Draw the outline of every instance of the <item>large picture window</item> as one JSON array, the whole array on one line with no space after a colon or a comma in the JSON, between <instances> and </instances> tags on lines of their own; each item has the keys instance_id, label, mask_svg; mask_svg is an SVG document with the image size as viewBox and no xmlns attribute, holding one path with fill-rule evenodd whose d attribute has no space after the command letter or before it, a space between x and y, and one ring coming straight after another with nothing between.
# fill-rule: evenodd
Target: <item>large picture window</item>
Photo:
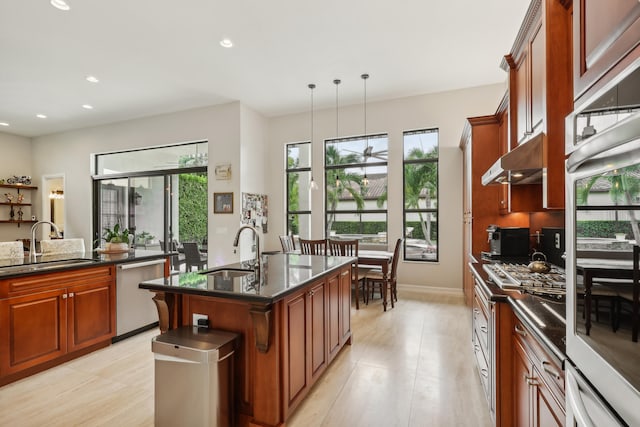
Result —
<instances>
[{"instance_id":1,"label":"large picture window","mask_svg":"<svg viewBox=\"0 0 640 427\"><path fill-rule=\"evenodd\" d=\"M424 130L408 131L403 133L404 153L404 227L405 231L404 254L404 260L427 261L438 261L438 129L426 129Z\"/></svg>"},{"instance_id":2,"label":"large picture window","mask_svg":"<svg viewBox=\"0 0 640 427\"><path fill-rule=\"evenodd\" d=\"M386 134L375 135L325 140L325 175L326 191L325 195L326 217L326 238L357 238L361 245L387 247L387 174L388 138Z\"/></svg>"},{"instance_id":3,"label":"large picture window","mask_svg":"<svg viewBox=\"0 0 640 427\"><path fill-rule=\"evenodd\" d=\"M306 239L310 239L311 204L310 199L311 161L311 146L310 142L303 142L301 143L291 143L286 145L286 208L286 229L288 235L297 236L301 236Z\"/></svg>"}]
</instances>

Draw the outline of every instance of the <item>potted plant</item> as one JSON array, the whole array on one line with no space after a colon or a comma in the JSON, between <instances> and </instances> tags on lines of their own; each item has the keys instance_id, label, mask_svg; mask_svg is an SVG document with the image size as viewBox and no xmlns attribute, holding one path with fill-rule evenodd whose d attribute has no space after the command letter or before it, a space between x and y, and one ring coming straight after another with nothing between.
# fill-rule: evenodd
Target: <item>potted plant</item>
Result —
<instances>
[{"instance_id":1,"label":"potted plant","mask_svg":"<svg viewBox=\"0 0 640 427\"><path fill-rule=\"evenodd\" d=\"M114 225L113 229L108 228L104 228L103 239L106 241L105 248L106 251L127 251L129 248L129 230L125 229L121 230L120 226L118 223Z\"/></svg>"}]
</instances>

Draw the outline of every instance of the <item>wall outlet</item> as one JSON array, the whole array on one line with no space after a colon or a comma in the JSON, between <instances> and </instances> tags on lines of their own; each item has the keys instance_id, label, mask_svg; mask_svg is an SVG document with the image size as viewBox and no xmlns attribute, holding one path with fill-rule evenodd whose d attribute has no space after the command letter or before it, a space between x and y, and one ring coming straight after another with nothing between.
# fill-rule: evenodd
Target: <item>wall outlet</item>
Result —
<instances>
[{"instance_id":1,"label":"wall outlet","mask_svg":"<svg viewBox=\"0 0 640 427\"><path fill-rule=\"evenodd\" d=\"M192 325L194 326L198 326L198 320L201 319L207 320L208 323L208 315L193 313L192 318Z\"/></svg>"},{"instance_id":2,"label":"wall outlet","mask_svg":"<svg viewBox=\"0 0 640 427\"><path fill-rule=\"evenodd\" d=\"M555 233L555 247L556 249L560 249L561 245L560 244L560 233Z\"/></svg>"}]
</instances>

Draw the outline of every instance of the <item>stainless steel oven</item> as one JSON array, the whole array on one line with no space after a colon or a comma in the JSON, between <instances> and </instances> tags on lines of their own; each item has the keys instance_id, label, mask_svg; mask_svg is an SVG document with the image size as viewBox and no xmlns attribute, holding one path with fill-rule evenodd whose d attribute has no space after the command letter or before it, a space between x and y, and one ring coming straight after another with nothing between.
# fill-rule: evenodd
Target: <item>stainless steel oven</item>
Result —
<instances>
[{"instance_id":1,"label":"stainless steel oven","mask_svg":"<svg viewBox=\"0 0 640 427\"><path fill-rule=\"evenodd\" d=\"M640 238L640 60L567 118L566 235L567 335L567 426L640 425L640 347L638 343L638 259Z\"/></svg>"}]
</instances>

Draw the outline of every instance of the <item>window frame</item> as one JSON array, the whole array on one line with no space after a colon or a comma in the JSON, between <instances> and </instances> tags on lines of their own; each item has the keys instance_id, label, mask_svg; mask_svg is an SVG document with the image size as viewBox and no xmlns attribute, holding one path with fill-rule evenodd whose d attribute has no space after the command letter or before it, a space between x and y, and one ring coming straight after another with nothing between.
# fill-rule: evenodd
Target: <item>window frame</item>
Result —
<instances>
[{"instance_id":1,"label":"window frame","mask_svg":"<svg viewBox=\"0 0 640 427\"><path fill-rule=\"evenodd\" d=\"M403 150L402 177L403 201L402 205L403 213L403 233L404 237L403 246L403 261L428 262L435 263L439 262L439 205L440 207L439 198L440 191L439 182L439 156L440 140L439 128L434 127L405 131L403 131ZM436 208L407 208L406 179L406 165L424 165L432 163L436 165ZM417 213L435 214L436 218L435 223L436 249L435 254L435 259L407 257L407 238L406 234L407 226L407 215ZM406 136L411 135L419 134L422 133L437 133L437 144L438 156L434 158L422 159L406 159L405 148L406 140Z\"/></svg>"},{"instance_id":2,"label":"window frame","mask_svg":"<svg viewBox=\"0 0 640 427\"><path fill-rule=\"evenodd\" d=\"M285 188L285 208L284 229L287 235L291 232L292 235L293 233L289 226L289 220L291 215L308 215L309 219L311 219L311 197L309 201L309 210L291 210L289 203L289 180L290 174L296 174L302 172L309 172L311 178L312 176L312 146L311 141L302 141L300 142L296 142L286 143L284 149L285 159L285 178L284 182ZM289 168L288 163L289 146L303 146L308 144L309 148L309 166ZM310 239L310 236L305 237Z\"/></svg>"}]
</instances>

